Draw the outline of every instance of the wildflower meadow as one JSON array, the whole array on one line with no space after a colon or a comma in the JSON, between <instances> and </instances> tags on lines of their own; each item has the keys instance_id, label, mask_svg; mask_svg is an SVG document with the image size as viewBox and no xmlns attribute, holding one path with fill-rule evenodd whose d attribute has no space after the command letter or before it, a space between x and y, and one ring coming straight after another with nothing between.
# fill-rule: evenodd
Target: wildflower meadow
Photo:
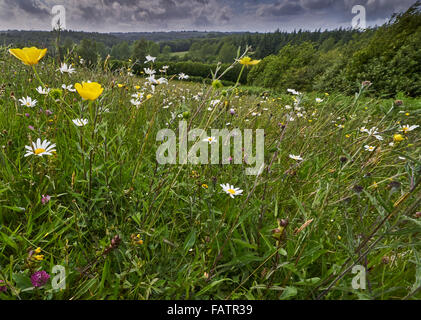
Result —
<instances>
[{"instance_id":1,"label":"wildflower meadow","mask_svg":"<svg viewBox=\"0 0 421 320\"><path fill-rule=\"evenodd\" d=\"M0 218L2 299L298 299L419 298L421 264L419 255L420 201L420 99L405 99L400 102L365 97L371 83L363 83L355 97L329 93L307 94L292 89L280 95L250 93L240 86L222 87L215 72L213 85L192 84L185 76L168 78L154 69L153 61L146 61L147 78L132 77L128 72L113 73L106 68L92 71L72 60L61 66L52 58L43 58L46 52L35 48L18 49L2 48L0 55L2 92L1 97ZM242 129L264 129L264 166L259 175L247 175L244 170L246 153L237 165L230 159L223 164L192 164L158 165L155 152L162 143L155 140L158 131L166 127L177 132L180 120L210 132L211 128ZM367 290L353 290L351 268L357 265L366 267ZM50 280L55 276L51 271L56 264L65 267L64 287L54 288ZM258 62L245 54L232 62L246 68ZM224 141L225 137L208 137L204 140L205 146Z\"/></svg>"},{"instance_id":2,"label":"wildflower meadow","mask_svg":"<svg viewBox=\"0 0 421 320\"><path fill-rule=\"evenodd\" d=\"M187 71L171 75L166 65L158 65L152 53L140 61L128 61L116 69L107 57L92 67L76 54L54 55L43 47L0 46L0 300L296 300L421 299L421 120L421 98L403 94L387 97L377 95L375 80L360 79L353 94L325 90L305 91L295 86L281 91L241 84L242 76L265 62L254 57L252 47L240 48L228 66L216 65L208 82L193 81ZM234 70L237 81L226 83L224 77ZM140 68L143 73L133 74L133 68Z\"/></svg>"}]
</instances>

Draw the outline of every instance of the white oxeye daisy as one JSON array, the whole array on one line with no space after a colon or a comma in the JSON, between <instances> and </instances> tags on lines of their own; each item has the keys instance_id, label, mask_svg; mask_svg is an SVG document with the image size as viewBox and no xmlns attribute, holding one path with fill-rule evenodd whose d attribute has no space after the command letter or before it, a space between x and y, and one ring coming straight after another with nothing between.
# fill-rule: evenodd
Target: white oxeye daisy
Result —
<instances>
[{"instance_id":1,"label":"white oxeye daisy","mask_svg":"<svg viewBox=\"0 0 421 320\"><path fill-rule=\"evenodd\" d=\"M63 89L68 91L71 92L76 92L76 89L73 88L73 85L68 85L67 87L64 83L62 86Z\"/></svg>"},{"instance_id":2,"label":"white oxeye daisy","mask_svg":"<svg viewBox=\"0 0 421 320\"><path fill-rule=\"evenodd\" d=\"M157 84L168 84L168 80L166 78L162 77L156 80L157 82Z\"/></svg>"},{"instance_id":3,"label":"white oxeye daisy","mask_svg":"<svg viewBox=\"0 0 421 320\"><path fill-rule=\"evenodd\" d=\"M155 62L156 57L153 57L149 55L146 56L146 61L143 63L154 62Z\"/></svg>"},{"instance_id":4,"label":"white oxeye daisy","mask_svg":"<svg viewBox=\"0 0 421 320\"><path fill-rule=\"evenodd\" d=\"M297 161L303 161L303 158L300 156L298 156L290 154L289 157L290 158Z\"/></svg>"},{"instance_id":5,"label":"white oxeye daisy","mask_svg":"<svg viewBox=\"0 0 421 320\"><path fill-rule=\"evenodd\" d=\"M143 102L139 99L131 99L131 104L137 107L139 107L142 103Z\"/></svg>"},{"instance_id":6,"label":"white oxeye daisy","mask_svg":"<svg viewBox=\"0 0 421 320\"><path fill-rule=\"evenodd\" d=\"M366 145L364 147L366 151L373 152L376 148L377 147Z\"/></svg>"},{"instance_id":7,"label":"white oxeye daisy","mask_svg":"<svg viewBox=\"0 0 421 320\"><path fill-rule=\"evenodd\" d=\"M181 73L178 75L178 79L181 80L185 80L189 79L189 76L183 73Z\"/></svg>"},{"instance_id":8,"label":"white oxeye daisy","mask_svg":"<svg viewBox=\"0 0 421 320\"><path fill-rule=\"evenodd\" d=\"M42 143L40 138L38 138L36 142L32 142L32 146L25 146L26 152L25 157L27 157L31 155L41 156L48 155L52 155L52 151L53 152L57 151L53 148L57 145L51 143L45 139Z\"/></svg>"},{"instance_id":9,"label":"white oxeye daisy","mask_svg":"<svg viewBox=\"0 0 421 320\"><path fill-rule=\"evenodd\" d=\"M158 84L158 82L156 78L155 80L155 75L150 75L150 76L146 78L148 83L152 85L154 84Z\"/></svg>"},{"instance_id":10,"label":"white oxeye daisy","mask_svg":"<svg viewBox=\"0 0 421 320\"><path fill-rule=\"evenodd\" d=\"M301 93L293 89L287 89L288 92L294 95L301 95Z\"/></svg>"},{"instance_id":11,"label":"white oxeye daisy","mask_svg":"<svg viewBox=\"0 0 421 320\"><path fill-rule=\"evenodd\" d=\"M31 107L35 107L37 103L37 100L36 99L32 100L32 98L28 96L29 97L24 97L20 99L19 100L19 101L23 107L24 106Z\"/></svg>"},{"instance_id":12,"label":"white oxeye daisy","mask_svg":"<svg viewBox=\"0 0 421 320\"><path fill-rule=\"evenodd\" d=\"M211 100L210 105L212 105L214 107L220 103L222 101L220 100Z\"/></svg>"},{"instance_id":13,"label":"white oxeye daisy","mask_svg":"<svg viewBox=\"0 0 421 320\"><path fill-rule=\"evenodd\" d=\"M158 70L162 73L166 73L168 68L170 67L166 65L162 67L162 69Z\"/></svg>"},{"instance_id":14,"label":"white oxeye daisy","mask_svg":"<svg viewBox=\"0 0 421 320\"><path fill-rule=\"evenodd\" d=\"M316 102L319 103L323 102L324 100L320 98L316 98Z\"/></svg>"},{"instance_id":15,"label":"white oxeye daisy","mask_svg":"<svg viewBox=\"0 0 421 320\"><path fill-rule=\"evenodd\" d=\"M49 95L47 94L51 91L50 90L49 88L44 88L40 86L37 88L36 89L36 90L39 94L44 95Z\"/></svg>"},{"instance_id":16,"label":"white oxeye daisy","mask_svg":"<svg viewBox=\"0 0 421 320\"><path fill-rule=\"evenodd\" d=\"M224 184L219 185L222 187L223 191L224 191L232 198L233 198L238 195L241 195L243 192L243 190L236 188L232 185L226 184Z\"/></svg>"},{"instance_id":17,"label":"white oxeye daisy","mask_svg":"<svg viewBox=\"0 0 421 320\"><path fill-rule=\"evenodd\" d=\"M374 127L369 130L364 127L363 126L360 130L360 132L364 132L366 133L370 136L374 136L377 140L382 141L384 140L383 137L380 136L378 130L377 132L378 128L376 127Z\"/></svg>"},{"instance_id":18,"label":"white oxeye daisy","mask_svg":"<svg viewBox=\"0 0 421 320\"><path fill-rule=\"evenodd\" d=\"M144 93L140 92L138 92L134 94L130 97L132 97L136 99L143 99Z\"/></svg>"},{"instance_id":19,"label":"white oxeye daisy","mask_svg":"<svg viewBox=\"0 0 421 320\"><path fill-rule=\"evenodd\" d=\"M203 140L201 141L205 142L208 142L209 144L216 143L217 141L215 137L209 137Z\"/></svg>"},{"instance_id":20,"label":"white oxeye daisy","mask_svg":"<svg viewBox=\"0 0 421 320\"><path fill-rule=\"evenodd\" d=\"M75 125L79 127L82 127L88 124L89 121L86 119L76 119L72 120Z\"/></svg>"},{"instance_id":21,"label":"white oxeye daisy","mask_svg":"<svg viewBox=\"0 0 421 320\"><path fill-rule=\"evenodd\" d=\"M156 72L156 71L149 68L144 68L145 75L146 74L147 74L151 76L155 74Z\"/></svg>"},{"instance_id":22,"label":"white oxeye daisy","mask_svg":"<svg viewBox=\"0 0 421 320\"><path fill-rule=\"evenodd\" d=\"M70 66L72 65L67 65L67 63L62 63L60 68L57 70L60 71L62 74L65 73L71 74L75 72L75 69Z\"/></svg>"},{"instance_id":23,"label":"white oxeye daisy","mask_svg":"<svg viewBox=\"0 0 421 320\"><path fill-rule=\"evenodd\" d=\"M401 132L406 133L410 132L418 128L419 126L420 125L415 125L411 126L407 125L403 125L400 130Z\"/></svg>"}]
</instances>

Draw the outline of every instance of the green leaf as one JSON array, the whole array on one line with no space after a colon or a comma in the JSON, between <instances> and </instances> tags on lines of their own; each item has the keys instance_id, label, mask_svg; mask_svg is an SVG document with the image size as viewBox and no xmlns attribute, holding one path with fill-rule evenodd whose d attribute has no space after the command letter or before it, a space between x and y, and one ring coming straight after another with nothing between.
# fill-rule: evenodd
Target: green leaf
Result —
<instances>
[{"instance_id":1,"label":"green leaf","mask_svg":"<svg viewBox=\"0 0 421 320\"><path fill-rule=\"evenodd\" d=\"M195 231L191 231L189 235L187 237L184 244L184 250L186 251L193 247L194 243L195 245L196 237L196 233Z\"/></svg>"},{"instance_id":2,"label":"green leaf","mask_svg":"<svg viewBox=\"0 0 421 320\"><path fill-rule=\"evenodd\" d=\"M288 299L293 297L297 295L297 289L294 287L286 287L284 291L280 297L280 300L288 300Z\"/></svg>"},{"instance_id":3,"label":"green leaf","mask_svg":"<svg viewBox=\"0 0 421 320\"><path fill-rule=\"evenodd\" d=\"M13 280L15 281L16 287L22 290L28 289L33 287L29 276L26 274L23 273L13 274Z\"/></svg>"}]
</instances>

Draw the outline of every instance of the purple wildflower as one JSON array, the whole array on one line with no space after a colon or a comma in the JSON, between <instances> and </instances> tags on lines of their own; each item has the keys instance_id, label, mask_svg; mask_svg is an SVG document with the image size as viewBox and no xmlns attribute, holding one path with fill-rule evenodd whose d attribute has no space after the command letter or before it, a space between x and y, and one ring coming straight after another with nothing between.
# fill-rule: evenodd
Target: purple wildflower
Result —
<instances>
[{"instance_id":1,"label":"purple wildflower","mask_svg":"<svg viewBox=\"0 0 421 320\"><path fill-rule=\"evenodd\" d=\"M30 125L27 127L31 130L34 130L34 127L31 125Z\"/></svg>"},{"instance_id":2,"label":"purple wildflower","mask_svg":"<svg viewBox=\"0 0 421 320\"><path fill-rule=\"evenodd\" d=\"M51 199L52 198L48 195L42 195L41 201L43 205L47 204Z\"/></svg>"},{"instance_id":3,"label":"purple wildflower","mask_svg":"<svg viewBox=\"0 0 421 320\"><path fill-rule=\"evenodd\" d=\"M31 282L34 287L40 287L44 286L47 282L49 280L50 276L47 272L43 271L36 271L31 277Z\"/></svg>"},{"instance_id":4,"label":"purple wildflower","mask_svg":"<svg viewBox=\"0 0 421 320\"><path fill-rule=\"evenodd\" d=\"M6 293L5 292L7 291L7 286L5 285L0 285L0 292ZM0 280L0 283L4 283L4 281L2 280Z\"/></svg>"},{"instance_id":5,"label":"purple wildflower","mask_svg":"<svg viewBox=\"0 0 421 320\"><path fill-rule=\"evenodd\" d=\"M29 113L25 113L25 117L29 118L30 116L30 114Z\"/></svg>"},{"instance_id":6,"label":"purple wildflower","mask_svg":"<svg viewBox=\"0 0 421 320\"><path fill-rule=\"evenodd\" d=\"M49 110L46 110L45 112L47 116L49 116L53 114L53 112Z\"/></svg>"}]
</instances>

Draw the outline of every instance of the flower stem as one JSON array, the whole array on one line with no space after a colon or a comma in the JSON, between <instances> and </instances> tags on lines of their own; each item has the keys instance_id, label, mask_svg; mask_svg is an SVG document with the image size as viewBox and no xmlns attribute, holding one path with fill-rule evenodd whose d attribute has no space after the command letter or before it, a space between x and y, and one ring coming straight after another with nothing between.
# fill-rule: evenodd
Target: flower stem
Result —
<instances>
[{"instance_id":1,"label":"flower stem","mask_svg":"<svg viewBox=\"0 0 421 320\"><path fill-rule=\"evenodd\" d=\"M32 68L34 72L34 73L38 80L41 84L43 87L44 89L45 87L45 85L41 79L34 65L33 64Z\"/></svg>"}]
</instances>

